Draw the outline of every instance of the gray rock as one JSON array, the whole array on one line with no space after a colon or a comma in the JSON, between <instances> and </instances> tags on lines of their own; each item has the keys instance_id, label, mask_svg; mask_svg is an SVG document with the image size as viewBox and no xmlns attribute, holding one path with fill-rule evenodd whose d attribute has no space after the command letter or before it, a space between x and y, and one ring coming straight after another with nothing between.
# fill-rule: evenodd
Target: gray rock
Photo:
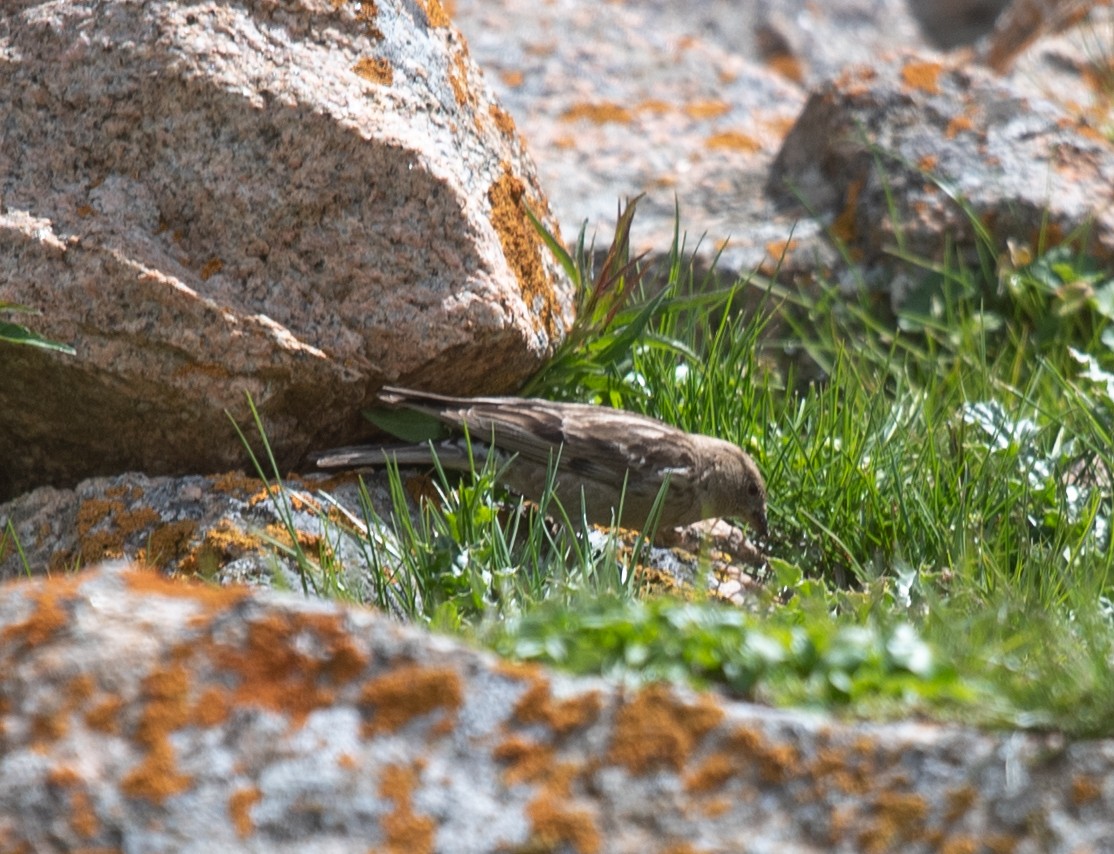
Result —
<instances>
[{"instance_id":1,"label":"gray rock","mask_svg":"<svg viewBox=\"0 0 1114 854\"><path fill-rule=\"evenodd\" d=\"M477 854L496 851L659 852L682 850L780 852L938 851L1009 850L1025 854L1105 850L1114 834L1114 742L1067 743L1052 735L983 733L953 725L848 723L815 714L777 710L664 686L628 687L506 663L450 640L401 627L378 613L281 595L169 583L150 571L117 565L78 575L8 583L0 597L0 848L46 852L106 847L132 851L419 851Z\"/></svg>"},{"instance_id":2,"label":"gray rock","mask_svg":"<svg viewBox=\"0 0 1114 854\"><path fill-rule=\"evenodd\" d=\"M0 299L39 308L35 331L76 347L76 357L3 347L4 381L0 386L0 497L43 483L72 483L83 476L139 469L151 474L223 470L241 459L242 448L224 412L243 419L251 393L281 461L293 464L306 450L360 438L359 409L385 379L466 391L511 389L551 355L571 321L572 288L524 217L527 205L546 218L548 205L508 117L491 98L458 35L437 3L246 2L236 5L88 0L77 3L24 2L0 12L0 200Z\"/></svg>"}]
</instances>

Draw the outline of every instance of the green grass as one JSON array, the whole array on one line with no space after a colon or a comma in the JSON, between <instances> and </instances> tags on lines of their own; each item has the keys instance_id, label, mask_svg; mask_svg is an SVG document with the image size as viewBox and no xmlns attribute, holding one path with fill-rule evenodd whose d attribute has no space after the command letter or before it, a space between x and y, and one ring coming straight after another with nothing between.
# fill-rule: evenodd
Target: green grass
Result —
<instances>
[{"instance_id":1,"label":"green grass","mask_svg":"<svg viewBox=\"0 0 1114 854\"><path fill-rule=\"evenodd\" d=\"M649 289L627 256L625 215L613 250L595 274L582 242L571 255L552 245L581 287L580 323L551 365L530 383L530 393L624 407L735 441L750 451L767 477L770 497L772 579L748 607L647 597L630 573L631 555L616 538L589 537L588 526L552 502L538 514L499 493L490 465L462 481L438 473L440 500L413 513L393 471L394 509L381 520L367 503L364 524L381 532L367 548L377 569L376 602L406 618L473 637L508 655L628 679L677 679L772 703L817 706L853 715L928 715L995 726L1048 727L1083 736L1114 733L1111 501L1114 442L1114 276L1068 246L997 256L988 240L978 264L917 265L921 284L895 316L868 293L853 299L821 287L808 298L756 280L718 289L694 281L676 244L663 288Z\"/></svg>"}]
</instances>

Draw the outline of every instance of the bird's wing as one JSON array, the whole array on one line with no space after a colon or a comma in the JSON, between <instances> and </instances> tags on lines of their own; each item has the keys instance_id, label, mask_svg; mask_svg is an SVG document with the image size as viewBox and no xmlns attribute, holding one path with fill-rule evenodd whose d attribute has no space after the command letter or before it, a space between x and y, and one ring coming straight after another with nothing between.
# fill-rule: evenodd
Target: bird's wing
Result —
<instances>
[{"instance_id":1,"label":"bird's wing","mask_svg":"<svg viewBox=\"0 0 1114 854\"><path fill-rule=\"evenodd\" d=\"M512 399L511 404L478 402L459 413L461 423L467 426L473 440L492 439L501 450L517 453L521 458L546 465L559 447L561 468L600 483L621 487L627 471L670 473L673 478L686 479L694 475L697 461L695 447L688 434L652 419L632 413L595 406Z\"/></svg>"},{"instance_id":2,"label":"bird's wing","mask_svg":"<svg viewBox=\"0 0 1114 854\"><path fill-rule=\"evenodd\" d=\"M399 466L419 466L432 465L435 457L445 469L469 470L473 460L482 461L482 455L476 454L470 458L466 447L455 439L442 442L408 445L369 445L337 448L317 455L315 462L319 468L349 468L383 466L390 460Z\"/></svg>"}]
</instances>

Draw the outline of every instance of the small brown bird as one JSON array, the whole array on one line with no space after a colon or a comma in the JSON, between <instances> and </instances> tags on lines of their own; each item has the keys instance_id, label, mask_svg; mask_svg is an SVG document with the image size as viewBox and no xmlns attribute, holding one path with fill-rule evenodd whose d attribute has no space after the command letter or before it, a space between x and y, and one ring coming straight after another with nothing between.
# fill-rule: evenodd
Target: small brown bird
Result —
<instances>
[{"instance_id":1,"label":"small brown bird","mask_svg":"<svg viewBox=\"0 0 1114 854\"><path fill-rule=\"evenodd\" d=\"M646 416L601 406L509 397L458 398L386 386L379 393L379 401L390 409L402 409L423 414L458 432L467 428L474 456L481 461L489 443L510 459L501 480L508 489L536 501L545 487L551 458L558 458L556 492L564 509L575 517L583 505L588 521L610 525L622 502L621 526L640 530L645 524L664 481L669 478L659 522L660 528L667 530L710 518L739 517L764 539L767 535L766 484L752 459L736 445L716 438L686 432ZM363 446L337 449L319 455L316 461L320 468L346 468L380 465L393 458L400 465L427 465L433 459L429 442L423 446ZM466 447L460 441L432 445L443 467L467 470L470 466Z\"/></svg>"}]
</instances>

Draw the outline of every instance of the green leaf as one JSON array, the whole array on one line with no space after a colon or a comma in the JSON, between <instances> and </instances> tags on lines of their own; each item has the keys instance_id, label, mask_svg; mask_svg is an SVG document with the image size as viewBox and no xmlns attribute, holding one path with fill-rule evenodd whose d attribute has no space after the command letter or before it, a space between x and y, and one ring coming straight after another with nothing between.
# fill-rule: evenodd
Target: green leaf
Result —
<instances>
[{"instance_id":1,"label":"green leaf","mask_svg":"<svg viewBox=\"0 0 1114 854\"><path fill-rule=\"evenodd\" d=\"M442 439L452 434L449 428L433 416L411 410L399 409L375 408L363 411L363 416L380 429L405 442L417 444Z\"/></svg>"},{"instance_id":2,"label":"green leaf","mask_svg":"<svg viewBox=\"0 0 1114 854\"><path fill-rule=\"evenodd\" d=\"M27 328L18 324L0 322L0 341L6 341L11 343L37 347L42 349L65 353L69 355L75 355L76 351L70 346L46 339ZM6 308L11 309L11 305Z\"/></svg>"}]
</instances>

